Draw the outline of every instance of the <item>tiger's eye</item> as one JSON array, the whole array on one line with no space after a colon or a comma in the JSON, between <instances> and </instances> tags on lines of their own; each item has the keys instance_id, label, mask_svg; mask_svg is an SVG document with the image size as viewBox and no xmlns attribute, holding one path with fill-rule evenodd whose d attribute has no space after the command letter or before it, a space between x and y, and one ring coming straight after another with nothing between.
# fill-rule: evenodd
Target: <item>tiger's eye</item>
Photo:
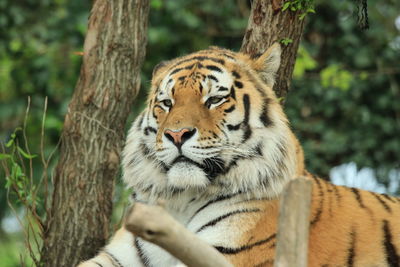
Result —
<instances>
[{"instance_id":1,"label":"tiger's eye","mask_svg":"<svg viewBox=\"0 0 400 267\"><path fill-rule=\"evenodd\" d=\"M161 101L162 104L169 108L172 107L172 101L168 99L164 99L166 100Z\"/></svg>"},{"instance_id":2,"label":"tiger's eye","mask_svg":"<svg viewBox=\"0 0 400 267\"><path fill-rule=\"evenodd\" d=\"M218 96L215 96L208 98L207 102L209 103L207 104L216 104L220 102L223 98L223 97Z\"/></svg>"}]
</instances>

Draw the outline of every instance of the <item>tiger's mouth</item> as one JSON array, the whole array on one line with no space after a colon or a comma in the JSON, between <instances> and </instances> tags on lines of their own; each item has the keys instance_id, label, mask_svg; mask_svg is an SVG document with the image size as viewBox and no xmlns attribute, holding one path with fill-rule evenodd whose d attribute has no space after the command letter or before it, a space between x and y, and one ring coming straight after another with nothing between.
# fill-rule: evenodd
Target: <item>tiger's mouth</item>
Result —
<instances>
[{"instance_id":1,"label":"tiger's mouth","mask_svg":"<svg viewBox=\"0 0 400 267\"><path fill-rule=\"evenodd\" d=\"M199 163L185 156L181 155L180 155L174 159L170 166L170 168L174 166L175 164L180 163L185 163L191 165L193 165L203 170L207 177L210 181L214 180L217 176L226 172L226 170L225 163L223 159L219 157L215 157L207 158L202 161L202 163Z\"/></svg>"}]
</instances>

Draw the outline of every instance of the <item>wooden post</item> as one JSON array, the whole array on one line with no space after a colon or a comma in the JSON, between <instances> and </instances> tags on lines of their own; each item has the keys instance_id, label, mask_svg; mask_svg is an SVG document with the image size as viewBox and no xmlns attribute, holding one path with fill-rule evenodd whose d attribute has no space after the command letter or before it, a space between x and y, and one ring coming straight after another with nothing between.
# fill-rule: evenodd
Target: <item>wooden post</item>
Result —
<instances>
[{"instance_id":1,"label":"wooden post","mask_svg":"<svg viewBox=\"0 0 400 267\"><path fill-rule=\"evenodd\" d=\"M281 199L278 225L277 244L274 267L306 267L308 264L307 259L308 247L309 229L310 219L309 221L310 211L311 195L312 185L311 181L303 177L299 177L290 181L284 191Z\"/></svg>"}]
</instances>

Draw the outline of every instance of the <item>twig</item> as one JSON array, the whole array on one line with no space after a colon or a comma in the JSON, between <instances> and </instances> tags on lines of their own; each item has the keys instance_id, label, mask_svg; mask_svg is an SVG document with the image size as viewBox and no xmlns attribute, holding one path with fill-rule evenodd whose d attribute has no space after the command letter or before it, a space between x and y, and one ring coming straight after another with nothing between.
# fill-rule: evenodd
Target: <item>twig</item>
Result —
<instances>
[{"instance_id":1,"label":"twig","mask_svg":"<svg viewBox=\"0 0 400 267\"><path fill-rule=\"evenodd\" d=\"M22 132L23 136L24 143L25 145L25 149L28 154L31 155L31 154L30 150L26 133L26 127L30 110L31 100L30 96L28 96L28 100L27 107L25 113L24 119ZM30 173L29 172L30 183L30 188L34 187L33 186L33 162L31 158L29 161ZM22 164L23 167L26 167L24 166L26 165ZM24 173L26 173L25 170Z\"/></svg>"},{"instance_id":2,"label":"twig","mask_svg":"<svg viewBox=\"0 0 400 267\"><path fill-rule=\"evenodd\" d=\"M48 168L48 161L46 161L44 153L44 132L47 108L48 100L47 96L46 95L44 106L42 121L41 130L40 152L43 166L43 171L41 179L38 186L39 187L44 178L44 209L47 210L48 187L48 178L47 174Z\"/></svg>"},{"instance_id":3,"label":"twig","mask_svg":"<svg viewBox=\"0 0 400 267\"><path fill-rule=\"evenodd\" d=\"M192 233L179 223L160 206L152 206L140 203L135 203L127 213L125 224L126 228L135 235L140 237L161 247L188 266L193 267L232 267L232 264L228 262L226 258L215 249Z\"/></svg>"}]
</instances>

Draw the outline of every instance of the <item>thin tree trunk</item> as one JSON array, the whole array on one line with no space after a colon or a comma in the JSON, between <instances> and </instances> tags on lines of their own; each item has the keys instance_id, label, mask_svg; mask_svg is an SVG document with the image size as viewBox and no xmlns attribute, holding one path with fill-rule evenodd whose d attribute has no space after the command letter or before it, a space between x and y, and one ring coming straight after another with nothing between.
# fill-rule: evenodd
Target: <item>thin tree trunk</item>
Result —
<instances>
[{"instance_id":1,"label":"thin tree trunk","mask_svg":"<svg viewBox=\"0 0 400 267\"><path fill-rule=\"evenodd\" d=\"M41 253L41 264L46 267L59 266L74 266L80 261L91 257L103 246L108 235L109 221L112 209L112 196L115 178L119 168L120 152L125 139L124 132L127 117L140 86L140 70L145 54L149 0L104 0L94 2L89 21L87 34L84 45L84 53L80 76L65 119L59 160L54 179L54 188L51 207L45 224L44 241Z\"/></svg>"},{"instance_id":2,"label":"thin tree trunk","mask_svg":"<svg viewBox=\"0 0 400 267\"><path fill-rule=\"evenodd\" d=\"M251 55L256 56L262 53L275 42L279 42L284 39L289 39L293 41L286 46L281 44L283 49L281 61L281 65L276 76L276 82L274 86L274 90L278 97L286 97L289 90L291 80L298 47L305 24L305 19L300 20L299 17L303 10L293 11L288 10L282 11L282 6L285 0L254 0L252 3L251 13L242 44L241 51Z\"/></svg>"}]
</instances>

